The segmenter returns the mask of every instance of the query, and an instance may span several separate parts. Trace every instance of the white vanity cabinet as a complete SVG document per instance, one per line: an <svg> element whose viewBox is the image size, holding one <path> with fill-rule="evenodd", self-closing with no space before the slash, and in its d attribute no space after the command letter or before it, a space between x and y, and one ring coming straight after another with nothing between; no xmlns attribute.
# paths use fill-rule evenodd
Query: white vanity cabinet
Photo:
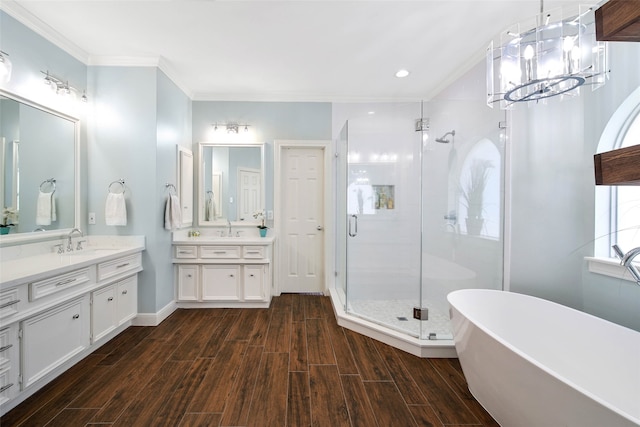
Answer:
<svg viewBox="0 0 640 427"><path fill-rule="evenodd" d="M29 257L2 260L0 271L0 417L111 338L126 329L137 315L137 275L142 269L143 236L122 238L127 246L120 248L98 248L61 254L53 252L39 253Z"/></svg>
<svg viewBox="0 0 640 427"><path fill-rule="evenodd" d="M250 240L223 241L218 244L196 238L192 241L181 243L174 242L174 262L176 274L176 297L179 307L189 308L196 307L268 307L271 297L271 267L272 239Z"/></svg>

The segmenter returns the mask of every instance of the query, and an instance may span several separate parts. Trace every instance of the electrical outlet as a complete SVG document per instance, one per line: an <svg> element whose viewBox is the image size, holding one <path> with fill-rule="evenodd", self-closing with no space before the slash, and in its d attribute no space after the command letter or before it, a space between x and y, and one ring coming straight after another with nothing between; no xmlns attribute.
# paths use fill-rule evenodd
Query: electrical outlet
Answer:
<svg viewBox="0 0 640 427"><path fill-rule="evenodd" d="M95 225L96 223L96 216L95 212L90 212L88 218L88 223L91 225Z"/></svg>
<svg viewBox="0 0 640 427"><path fill-rule="evenodd" d="M273 220L273 212L272 210L268 210L267 213L267 219L269 220Z"/></svg>

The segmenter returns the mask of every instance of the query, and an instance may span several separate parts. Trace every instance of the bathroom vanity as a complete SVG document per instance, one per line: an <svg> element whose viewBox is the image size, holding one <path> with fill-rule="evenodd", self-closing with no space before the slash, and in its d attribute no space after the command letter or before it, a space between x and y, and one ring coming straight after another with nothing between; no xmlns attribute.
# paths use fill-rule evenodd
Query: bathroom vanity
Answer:
<svg viewBox="0 0 640 427"><path fill-rule="evenodd" d="M272 278L271 274L273 237L219 237L215 236L185 237L176 236L173 243L173 259L175 274L177 306L184 308L227 307L268 307L271 299Z"/></svg>
<svg viewBox="0 0 640 427"><path fill-rule="evenodd" d="M142 269L142 252L145 248L144 237L138 236L117 237L103 236L75 238L70 252L65 244L53 241L1 248L2 259L0 273L0 415L7 412L50 381L129 326L137 314L137 275Z"/></svg>

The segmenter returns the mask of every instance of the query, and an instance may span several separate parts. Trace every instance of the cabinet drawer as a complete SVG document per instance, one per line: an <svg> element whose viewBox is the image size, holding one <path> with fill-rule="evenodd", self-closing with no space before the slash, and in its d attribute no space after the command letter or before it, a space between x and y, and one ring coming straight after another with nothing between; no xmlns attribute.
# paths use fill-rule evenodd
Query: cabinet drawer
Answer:
<svg viewBox="0 0 640 427"><path fill-rule="evenodd" d="M3 318L11 316L19 312L27 302L26 299L26 285L21 285L21 286L5 290L0 293L0 318Z"/></svg>
<svg viewBox="0 0 640 427"><path fill-rule="evenodd" d="M195 246L176 246L175 249L175 258L188 259L193 259L197 258L197 247Z"/></svg>
<svg viewBox="0 0 640 427"><path fill-rule="evenodd" d="M123 257L110 261L98 264L98 282L130 271L138 271L141 267L141 256L140 252L132 255Z"/></svg>
<svg viewBox="0 0 640 427"><path fill-rule="evenodd" d="M17 331L16 323L14 325L6 327L0 330L0 371L11 366L11 361L14 356L18 348Z"/></svg>
<svg viewBox="0 0 640 427"><path fill-rule="evenodd" d="M240 258L241 251L239 246L200 246L200 258L213 259L236 259Z"/></svg>
<svg viewBox="0 0 640 427"><path fill-rule="evenodd" d="M254 259L261 259L265 257L265 247L263 246L244 246L243 249L243 258Z"/></svg>
<svg viewBox="0 0 640 427"><path fill-rule="evenodd" d="M78 270L36 282L31 283L29 289L29 301L34 301L38 299L64 290L73 287L88 283L91 279L90 273L88 268Z"/></svg>
<svg viewBox="0 0 640 427"><path fill-rule="evenodd" d="M12 398L17 388L17 385L14 373L9 369L0 369L0 405Z"/></svg>

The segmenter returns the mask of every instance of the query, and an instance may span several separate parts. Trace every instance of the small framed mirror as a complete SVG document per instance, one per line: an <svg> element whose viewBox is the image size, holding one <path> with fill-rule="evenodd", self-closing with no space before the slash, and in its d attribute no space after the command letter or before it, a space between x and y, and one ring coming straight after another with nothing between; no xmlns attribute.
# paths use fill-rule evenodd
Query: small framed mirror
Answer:
<svg viewBox="0 0 640 427"><path fill-rule="evenodd" d="M229 222L234 223L259 223L254 217L255 213L264 209L265 204L264 143L207 143L201 142L199 146L198 155L198 226L206 226L225 225Z"/></svg>

